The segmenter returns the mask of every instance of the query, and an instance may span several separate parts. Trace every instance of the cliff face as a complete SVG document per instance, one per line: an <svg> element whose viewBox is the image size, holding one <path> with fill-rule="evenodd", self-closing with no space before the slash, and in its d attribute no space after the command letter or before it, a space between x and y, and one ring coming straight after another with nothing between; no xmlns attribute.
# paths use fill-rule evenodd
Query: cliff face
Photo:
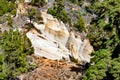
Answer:
<svg viewBox="0 0 120 80"><path fill-rule="evenodd" d="M71 56L78 60L79 61L90 62L90 58L91 58L89 54L93 51L93 49L88 39L81 40L81 37L78 33L76 37L75 35L77 34L73 32L75 31L70 30L70 31L66 28L65 24L61 21L59 21L51 15L46 12L45 10L41 10L41 16L43 19L43 24L39 24L35 22L33 22L33 24L35 28L33 28L26 34L27 36L31 41L35 51L34 50L35 55L45 57L49 59L56 60L56 59L59 60L63 58L63 57L68 60L70 59L69 56ZM19 4L18 5L16 17L12 18L13 22L13 26L15 29L18 28L20 32L22 30L22 26L23 28L27 22L28 18L20 15L28 13L27 12L27 8L25 4L21 3ZM0 27L1 29L1 31L8 30L9 30L9 26L8 26L7 22L1 25L0 26L4 26L5 27Z"/></svg>
<svg viewBox="0 0 120 80"><path fill-rule="evenodd" d="M37 24L36 22L33 22L33 24L36 29L33 28L26 34L27 36L31 41L35 51L34 50L35 55L40 56L41 56L45 57L49 59L56 60L56 59L59 60L63 58L63 57L68 60L69 60L69 56L71 56L80 61L90 62L90 58L91 58L89 54L93 51L93 49L88 39L84 39L82 42L80 34L79 36L78 34L76 38L75 36L75 33L71 30L72 31L68 31L66 27L62 21L59 21L51 15L46 13L47 12L42 10L41 13L41 17L42 15L43 21L45 23L41 24ZM41 32L38 32L39 31Z"/></svg>

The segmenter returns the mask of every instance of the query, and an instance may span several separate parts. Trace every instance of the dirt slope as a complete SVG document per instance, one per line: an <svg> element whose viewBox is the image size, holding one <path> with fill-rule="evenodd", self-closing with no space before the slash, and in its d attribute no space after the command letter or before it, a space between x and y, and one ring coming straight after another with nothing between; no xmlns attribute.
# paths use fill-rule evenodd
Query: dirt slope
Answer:
<svg viewBox="0 0 120 80"><path fill-rule="evenodd" d="M39 57L38 59L38 57L34 57L34 58L37 62L38 64L38 68L33 71L28 73L29 74L23 75L22 74L22 79L20 80L81 80L82 74L84 70L83 66L77 65L76 64L72 62L62 61L63 60L59 61L51 60Z"/></svg>

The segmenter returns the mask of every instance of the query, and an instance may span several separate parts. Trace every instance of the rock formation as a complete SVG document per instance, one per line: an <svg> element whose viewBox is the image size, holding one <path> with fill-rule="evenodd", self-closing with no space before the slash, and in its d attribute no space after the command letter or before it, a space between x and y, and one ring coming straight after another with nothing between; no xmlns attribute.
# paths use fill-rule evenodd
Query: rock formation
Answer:
<svg viewBox="0 0 120 80"><path fill-rule="evenodd" d="M55 60L59 60L63 58L69 60L69 56L71 56L78 60L79 61L90 62L90 58L91 58L89 54L93 51L93 49L88 39L85 39L82 41L81 37L78 33L76 38L75 36L77 34L73 32L75 31L69 30L71 31L69 31L63 22L58 20L51 15L46 13L48 12L45 10L41 10L41 16L43 19L43 23L39 24L36 22L32 22L34 28L33 28L26 34L27 36L31 41L33 48L34 46L34 51L35 55L45 57L49 59ZM22 3L18 5L18 7L16 17L12 19L13 21L13 26L16 30L17 27L19 30L20 31L26 23L29 23L26 21L29 21L28 18L20 16L22 14L23 14L27 13L26 9L27 9L26 5ZM7 22L5 23L0 25L0 30L3 32L5 30L9 30L9 26L8 26ZM1 26L4 26L4 28L2 27Z"/></svg>
<svg viewBox="0 0 120 80"><path fill-rule="evenodd" d="M72 31L68 31L66 27L62 21L59 21L51 15L46 13L46 11L41 10L41 16L43 19L44 24L39 24L35 22L33 22L33 24L36 29L33 28L26 34L27 36L31 41L35 51L34 50L35 55L37 55L45 57L49 59L56 60L56 59L59 60L63 58L63 57L68 60L69 60L69 56L71 56L80 61L90 62L90 58L91 58L89 54L93 51L93 49L91 45L90 44L89 40L86 39L82 41L80 35L77 35L77 37L75 37L75 33L71 30ZM38 30L42 33L40 33L36 30Z"/></svg>

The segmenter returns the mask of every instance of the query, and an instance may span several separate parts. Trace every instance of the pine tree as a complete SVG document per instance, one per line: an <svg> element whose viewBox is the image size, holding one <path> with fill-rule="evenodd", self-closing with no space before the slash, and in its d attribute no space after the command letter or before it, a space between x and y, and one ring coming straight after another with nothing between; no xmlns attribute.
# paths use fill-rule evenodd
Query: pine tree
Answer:
<svg viewBox="0 0 120 80"><path fill-rule="evenodd" d="M105 0L101 2L99 0L95 0L91 2L92 6L92 11L98 16L92 20L90 30L89 28L88 35L93 46L95 50L95 54L93 59L92 60L95 64L95 65L91 65L86 72L85 75L84 79L86 80L90 80L89 79L88 75L91 75L91 78L94 79L98 80L105 79L113 79L111 78L118 80L120 79L119 77L120 73L119 68L120 67L119 62L119 56L116 55L119 54L120 54L119 52L120 46L119 48L120 40L120 9L120 1L118 0ZM100 77L102 78L96 79L99 77L95 76L95 73L99 73L100 70L102 69L103 74L106 74L103 76ZM101 63L105 63L106 65L103 66L109 66L104 68L103 68L99 69L96 67L101 67L100 63L99 63L101 60L105 60ZM109 49L110 51L110 53L105 53L101 51L104 49ZM109 61L106 56L107 55L112 55L109 57ZM107 65L106 61L111 62L113 62L108 64ZM98 72L96 72L92 72L93 69ZM97 53L100 51L102 53ZM105 59L100 59L103 57ZM96 64L98 66L95 66ZM115 55L117 56L112 56ZM100 57L95 57L98 56Z"/></svg>
<svg viewBox="0 0 120 80"><path fill-rule="evenodd" d="M56 2L53 8L48 8L48 13L52 15L56 18L64 22L65 23L69 22L69 19L67 13L64 9L65 8L64 3L64 1L62 0L60 0Z"/></svg>
<svg viewBox="0 0 120 80"><path fill-rule="evenodd" d="M31 64L28 64L26 60L26 56L32 54L33 52L33 47L32 49L31 44L29 40L26 36L25 34L21 34L17 31L19 30L13 31L13 29L9 29L11 30L9 32L5 31L6 32L2 33L2 38L0 40L0 44L2 49L4 49L3 54L2 54L4 59L5 60L1 59L3 61L0 61L1 64L0 65L1 70L3 74L0 75L1 80L3 77L3 80L5 80L5 78L11 79L15 79L14 78L22 73L25 73L29 71L31 69L28 69L32 67L34 69L36 65L34 64L35 65ZM4 65L4 70L3 68ZM6 77L3 76L5 75ZM30 67L28 67L29 65Z"/></svg>

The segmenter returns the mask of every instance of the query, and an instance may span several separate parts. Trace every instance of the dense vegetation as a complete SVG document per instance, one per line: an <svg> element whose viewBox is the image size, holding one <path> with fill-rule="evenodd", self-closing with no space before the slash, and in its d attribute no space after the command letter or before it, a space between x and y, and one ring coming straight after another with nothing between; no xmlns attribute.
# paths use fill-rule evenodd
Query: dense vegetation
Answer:
<svg viewBox="0 0 120 80"><path fill-rule="evenodd" d="M15 0L1 0L0 3L0 16L6 13L10 13L14 15L16 14L16 7Z"/></svg>
<svg viewBox="0 0 120 80"><path fill-rule="evenodd" d="M26 73L36 68L37 66L37 65L34 60L33 62L32 56L31 58L29 55L33 54L33 47L32 49L31 44L29 40L26 36L25 33L19 33L19 31L18 30L14 30L13 27L12 17L11 16L16 14L17 3L16 5L15 2L17 0L1 0L0 3L0 17L1 17L5 18L10 28L10 30L8 31L0 32L0 80L13 80L17 79L18 76L23 73ZM8 14L9 15L4 15L4 14ZM19 0L22 1L23 3L23 0ZM2 22L2 19L1 20Z"/></svg>
<svg viewBox="0 0 120 80"><path fill-rule="evenodd" d="M70 26L75 27L78 31L83 32L81 31L86 31L87 32L87 36L90 40L94 48L94 53L93 51L92 56L94 56L86 69L85 73L83 77L83 80L120 80L120 0L93 0L89 0L87 1L90 2L90 5L84 7L88 14L95 15L97 16L92 19L90 26L87 30L84 28L86 28L84 20L82 16L82 14L78 13L80 15L76 18L78 18L75 23L71 25L72 21L70 19L69 14L65 9L65 5L64 0L54 0L56 1L53 6L53 7L48 8L48 13L53 15L56 18L63 21L65 23L69 23ZM14 80L16 77L22 73L28 72L36 67L36 64L33 62L29 62L29 57L27 56L33 53L33 49L30 44L29 40L24 34L20 34L17 30L13 32L13 28L9 32L6 31L2 33L0 33L0 80L4 80L9 79ZM11 28L13 27L11 15L15 15L16 11L16 7L17 7L15 3L16 0L1 0L0 3L0 17L5 15L3 14L8 14L7 19L8 20L8 24ZM28 18L32 21L40 21L41 19L38 12L35 11L37 10L33 8L29 8L28 11ZM32 0L30 4L31 5L35 7L41 7L45 5L46 4L45 0ZM86 0L65 0L80 6L82 7L83 2L88 0ZM22 1L24 0L19 0Z"/></svg>
<svg viewBox="0 0 120 80"><path fill-rule="evenodd" d="M89 37L91 42L93 46L95 51L93 55L95 56L91 62L90 66L87 70L83 79L86 80L100 80L105 79L116 80L120 80L120 69L119 71L120 65L120 32L120 1L118 0L105 0L102 2L98 1L94 1L92 0L90 5L89 8L87 8L89 12L95 13L98 16L92 20L90 30L89 28L88 37Z"/></svg>
<svg viewBox="0 0 120 80"><path fill-rule="evenodd" d="M5 31L0 36L1 37L0 40L0 50L1 48L0 55L0 80L11 79L13 80L14 79L19 75L22 73L28 72L29 71L35 68L36 66L37 65L33 62L29 62L29 60L30 58L26 56L32 54L33 52L33 47L32 49L29 39L24 35L26 34L21 34L16 30L17 31L13 31L12 28L9 32Z"/></svg>

